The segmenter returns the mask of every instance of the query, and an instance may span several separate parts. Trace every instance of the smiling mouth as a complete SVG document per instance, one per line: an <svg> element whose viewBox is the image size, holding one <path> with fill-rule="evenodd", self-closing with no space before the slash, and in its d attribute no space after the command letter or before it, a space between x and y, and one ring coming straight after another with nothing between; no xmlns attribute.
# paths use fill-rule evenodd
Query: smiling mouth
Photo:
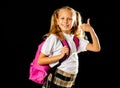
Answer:
<svg viewBox="0 0 120 88"><path fill-rule="evenodd" d="M68 25L62 25L62 27L67 28L70 26Z"/></svg>

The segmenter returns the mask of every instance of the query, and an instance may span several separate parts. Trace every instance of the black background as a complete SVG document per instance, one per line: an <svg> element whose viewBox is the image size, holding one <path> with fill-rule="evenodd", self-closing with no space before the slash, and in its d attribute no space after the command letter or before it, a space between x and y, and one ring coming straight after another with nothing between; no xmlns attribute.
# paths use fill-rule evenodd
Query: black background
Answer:
<svg viewBox="0 0 120 88"><path fill-rule="evenodd" d="M2 66L1 67L2 72L5 77L1 77L5 80L0 79L7 85L2 85L5 86L9 86L12 88L41 88L41 85L36 84L28 80L29 74L29 67L30 63L33 59L38 45L42 40L42 36L49 31L50 22L51 16L54 10L62 6L66 5L70 6L81 13L83 20L83 22L86 22L89 17L91 19L90 24L94 27L95 31L99 38L101 46L101 50L99 53L87 52L86 52L79 54L79 61L80 65L79 72L78 76L76 80L76 87L74 88L84 88L89 87L96 88L101 87L99 88L106 87L114 87L117 83L116 79L117 79L116 75L117 75L116 71L117 65L118 65L116 59L117 61L116 49L118 49L117 45L118 43L117 37L119 36L118 33L119 29L117 28L116 27L118 16L117 18L118 12L118 6L116 1L111 1L107 2L99 0L94 1L88 0L89 1L83 0L85 1L79 0L51 0L46 1L10 1L2 2L1 5L1 14L2 14L0 22L2 28L1 31L1 36L3 33L3 38L4 42L2 47L4 54L2 57L3 61L1 61Z"/></svg>

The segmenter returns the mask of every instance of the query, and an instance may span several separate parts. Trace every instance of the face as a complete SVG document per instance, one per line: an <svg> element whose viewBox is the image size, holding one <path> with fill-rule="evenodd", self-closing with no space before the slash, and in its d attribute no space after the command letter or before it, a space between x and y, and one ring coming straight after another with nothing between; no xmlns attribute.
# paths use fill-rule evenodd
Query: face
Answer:
<svg viewBox="0 0 120 88"><path fill-rule="evenodd" d="M57 18L57 23L63 32L68 33L72 32L71 31L72 25L73 27L75 17L74 16L72 12L73 11L71 11L67 9L62 9L59 11L58 20Z"/></svg>

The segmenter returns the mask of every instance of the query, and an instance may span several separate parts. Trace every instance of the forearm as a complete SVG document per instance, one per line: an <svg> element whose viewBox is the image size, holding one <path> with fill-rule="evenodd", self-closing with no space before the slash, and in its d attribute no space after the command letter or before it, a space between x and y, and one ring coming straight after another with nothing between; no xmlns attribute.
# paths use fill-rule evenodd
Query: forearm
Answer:
<svg viewBox="0 0 120 88"><path fill-rule="evenodd" d="M39 57L38 60L38 64L43 65L53 63L59 61L63 56L63 54L58 54L60 55L53 56L47 57L49 56L43 57Z"/></svg>
<svg viewBox="0 0 120 88"><path fill-rule="evenodd" d="M95 32L93 28L91 28L90 32L89 30L92 40L92 47L93 47L95 51L100 51L101 48L100 45L98 37Z"/></svg>

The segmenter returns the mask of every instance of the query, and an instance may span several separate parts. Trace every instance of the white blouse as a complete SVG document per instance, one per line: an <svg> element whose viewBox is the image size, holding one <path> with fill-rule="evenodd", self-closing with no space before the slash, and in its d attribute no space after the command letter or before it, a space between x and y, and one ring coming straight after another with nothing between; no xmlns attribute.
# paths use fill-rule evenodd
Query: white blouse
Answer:
<svg viewBox="0 0 120 88"><path fill-rule="evenodd" d="M71 34L67 34L63 33L69 45L70 49L70 54L69 59L68 57L65 61L64 60L58 68L66 72L73 74L77 74L78 72L79 63L78 60L78 56L77 54L81 52L86 51L86 47L89 41L82 39L79 40L79 45L80 43L78 50L76 48L75 44L73 40L73 36L74 36L73 34L69 35ZM45 54L46 55L50 56L54 56L59 54L61 53L61 49L63 46L61 42L55 35L51 34L46 40L42 48L41 52ZM54 67L55 65L59 63L59 61L51 64L50 65L49 63L50 67Z"/></svg>

